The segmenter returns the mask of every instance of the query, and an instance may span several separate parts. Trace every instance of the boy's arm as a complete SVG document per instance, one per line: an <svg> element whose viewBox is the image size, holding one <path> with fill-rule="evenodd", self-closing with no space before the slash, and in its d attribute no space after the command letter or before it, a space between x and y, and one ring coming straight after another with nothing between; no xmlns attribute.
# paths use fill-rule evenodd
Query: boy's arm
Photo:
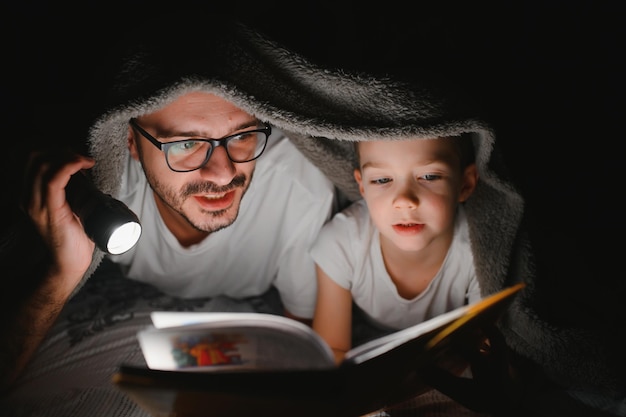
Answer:
<svg viewBox="0 0 626 417"><path fill-rule="evenodd" d="M350 291L341 287L332 280L320 267L316 265L318 288L317 302L313 322L313 329L324 339L334 352L335 356L335 360L338 365L343 359L345 354L351 347L352 297Z"/></svg>
<svg viewBox="0 0 626 417"><path fill-rule="evenodd" d="M284 315L288 318L298 321L310 327L312 326L312 319L308 319L297 316L293 314L289 311L286 308L284 311Z"/></svg>

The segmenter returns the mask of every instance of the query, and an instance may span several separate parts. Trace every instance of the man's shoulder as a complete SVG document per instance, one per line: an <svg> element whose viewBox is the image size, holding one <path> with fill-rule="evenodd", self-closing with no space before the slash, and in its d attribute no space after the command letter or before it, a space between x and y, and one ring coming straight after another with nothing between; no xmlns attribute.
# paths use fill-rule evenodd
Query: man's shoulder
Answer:
<svg viewBox="0 0 626 417"><path fill-rule="evenodd" d="M266 152L258 159L265 161L271 160L272 164L289 164L298 163L304 160L309 161L298 149L288 136L287 136L281 131L275 128L272 133L268 142Z"/></svg>
<svg viewBox="0 0 626 417"><path fill-rule="evenodd" d="M284 175L283 181L296 182L302 184L305 188L313 190L333 190L333 184L320 169L307 158L296 146L291 140L280 131L272 132L272 136L266 152L258 159L255 176L262 174L263 172Z"/></svg>

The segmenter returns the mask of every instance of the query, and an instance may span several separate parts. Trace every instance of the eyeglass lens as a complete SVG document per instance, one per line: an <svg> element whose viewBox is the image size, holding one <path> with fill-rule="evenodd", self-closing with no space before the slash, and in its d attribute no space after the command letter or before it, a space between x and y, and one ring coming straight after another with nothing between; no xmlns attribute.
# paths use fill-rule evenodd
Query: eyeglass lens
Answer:
<svg viewBox="0 0 626 417"><path fill-rule="evenodd" d="M263 151L266 145L267 135L263 132L258 132L247 132L224 139L211 141L189 140L167 144L166 155L167 161L171 169L179 171L188 171L198 169L206 163L210 157L214 149L219 146L224 146L229 158L234 162L246 162L257 158Z"/></svg>

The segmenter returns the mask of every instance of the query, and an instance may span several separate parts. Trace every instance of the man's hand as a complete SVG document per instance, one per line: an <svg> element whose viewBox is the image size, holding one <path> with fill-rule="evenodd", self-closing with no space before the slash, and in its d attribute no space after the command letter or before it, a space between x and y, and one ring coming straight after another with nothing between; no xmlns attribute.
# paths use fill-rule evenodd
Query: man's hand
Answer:
<svg viewBox="0 0 626 417"><path fill-rule="evenodd" d="M27 167L26 180L22 200L22 206L26 211L51 252L53 264L49 274L55 276L55 287L60 297L69 297L89 266L95 246L85 233L79 219L72 211L66 199L65 189L72 175L83 169L92 168L96 162L92 159L69 151L57 152L36 152L32 154Z"/></svg>

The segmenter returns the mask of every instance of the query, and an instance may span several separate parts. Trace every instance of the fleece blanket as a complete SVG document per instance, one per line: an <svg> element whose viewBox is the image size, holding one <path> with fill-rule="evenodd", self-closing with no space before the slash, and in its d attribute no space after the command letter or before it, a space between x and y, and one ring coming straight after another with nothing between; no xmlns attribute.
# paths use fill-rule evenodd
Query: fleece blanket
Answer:
<svg viewBox="0 0 626 417"><path fill-rule="evenodd" d="M461 100L438 86L420 84L418 77L412 82L319 66L251 29L232 22L217 22L212 20L211 24L187 24L185 31L141 31L132 37L136 42L110 66L111 83L115 86L108 90L104 110L89 129L88 147L91 154L98 162L92 171L95 184L106 193L117 195L127 150L128 119L160 109L179 96L191 91L205 91L225 98L246 111L284 131L304 154L330 178L347 202L360 197L352 173L354 162L352 141L422 139L469 133L473 139L480 178L476 192L466 204L472 248L478 277L484 296L523 280L527 285L503 319L501 329L509 346L515 353L537 365L552 380L573 392L615 392L620 383L602 359L602 352L583 330L571 328L561 328L543 319L540 313L543 301L533 266L532 250L524 231L524 199L511 183L492 128L475 110L472 101ZM105 254L96 249L92 264L84 278L85 283L100 264Z"/></svg>

